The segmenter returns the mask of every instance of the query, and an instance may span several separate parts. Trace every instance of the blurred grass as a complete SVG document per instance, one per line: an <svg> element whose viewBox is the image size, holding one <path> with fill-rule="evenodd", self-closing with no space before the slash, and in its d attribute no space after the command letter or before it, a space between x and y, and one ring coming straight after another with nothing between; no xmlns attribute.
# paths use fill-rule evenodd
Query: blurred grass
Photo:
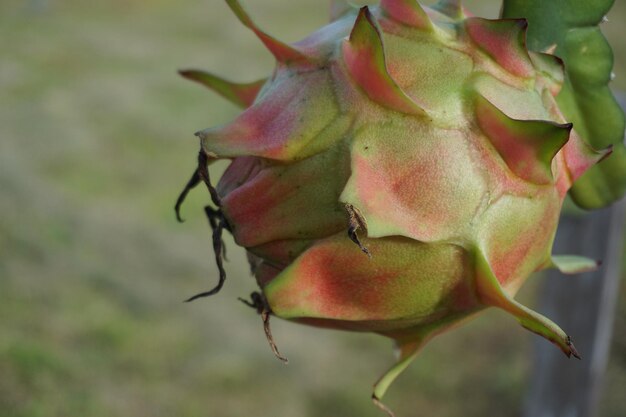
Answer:
<svg viewBox="0 0 626 417"><path fill-rule="evenodd" d="M229 279L222 294L209 300L184 305L181 300L212 285L217 278L209 249L209 233L201 212L206 194L195 192L184 209L186 224L176 225L172 210L174 199L193 168L197 146L193 131L230 120L237 112L233 106L176 76L177 67L202 67L238 80L253 80L271 71L272 61L251 34L239 25L222 1L131 1L83 2L75 0L5 0L0 3L0 245L0 417L79 416L270 416L275 417L380 416L368 401L371 385L392 360L390 344L379 337L312 329L274 320L274 335L291 362L287 368L274 359L266 345L258 316L235 300L256 288L241 254L230 241ZM525 378L529 369L531 336L502 314L492 311L462 328L435 340L389 393L387 401L401 416L517 416L525 391ZM326 6L315 0L244 2L262 25L286 40L295 41L325 22ZM626 389L626 341L622 330L617 335L602 416L622 416L626 411L621 395ZM626 18L626 5L619 3L604 29L617 49L616 87L626 89L626 39L620 22ZM494 2L466 1L477 14L495 16ZM618 329L626 326L626 296L623 289ZM531 305L535 280L519 295Z"/></svg>

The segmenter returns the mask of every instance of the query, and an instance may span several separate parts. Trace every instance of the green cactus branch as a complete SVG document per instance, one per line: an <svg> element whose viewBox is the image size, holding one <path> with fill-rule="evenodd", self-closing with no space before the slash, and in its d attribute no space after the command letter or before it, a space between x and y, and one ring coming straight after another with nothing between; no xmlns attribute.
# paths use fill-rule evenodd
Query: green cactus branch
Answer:
<svg viewBox="0 0 626 417"><path fill-rule="evenodd" d="M557 46L554 53L564 61L566 70L566 81L557 100L567 119L573 121L576 130L588 144L597 149L613 146L613 155L591 169L577 181L570 193L575 202L583 208L596 208L605 206L619 199L626 190L626 150L623 143L625 121L623 112L608 87L613 66L613 53L598 25L603 21L615 0L556 0L548 2L539 0L503 0L502 17L525 17L529 23L527 43L530 49L541 51Z"/></svg>
<svg viewBox="0 0 626 417"><path fill-rule="evenodd" d="M613 155L591 169L576 182L570 193L576 203L586 209L603 207L620 198L626 190L626 150L623 144L625 121L624 115L608 86L611 79L613 60L612 50L598 26L613 5L614 0L503 0L502 17L511 18L525 17L529 23L527 43L530 49L540 51L556 46L555 54L565 61L566 79L562 90L556 100L567 119L573 122L576 130L588 144L598 150L613 146Z"/></svg>

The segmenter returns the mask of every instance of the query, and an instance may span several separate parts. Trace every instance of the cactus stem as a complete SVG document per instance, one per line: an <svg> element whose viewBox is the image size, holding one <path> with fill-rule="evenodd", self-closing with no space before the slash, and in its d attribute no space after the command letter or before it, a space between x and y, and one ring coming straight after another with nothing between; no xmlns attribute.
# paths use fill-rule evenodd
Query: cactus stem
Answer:
<svg viewBox="0 0 626 417"><path fill-rule="evenodd" d="M353 242L358 245L361 251L371 258L372 256L368 248L363 245L358 236L357 233L358 230L363 230L367 235L367 224L365 219L359 209L350 204L346 204L345 208L348 214L349 222L348 235Z"/></svg>

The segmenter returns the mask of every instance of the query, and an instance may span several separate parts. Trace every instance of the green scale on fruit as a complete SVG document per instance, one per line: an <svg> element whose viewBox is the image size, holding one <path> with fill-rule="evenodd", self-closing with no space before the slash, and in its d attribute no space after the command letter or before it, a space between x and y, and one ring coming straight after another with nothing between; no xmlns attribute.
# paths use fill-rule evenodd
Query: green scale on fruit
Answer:
<svg viewBox="0 0 626 417"><path fill-rule="evenodd" d="M221 232L229 229L237 244L245 248L261 291L256 307L274 316L314 326L379 333L396 341L400 359L375 385L373 397L378 404L388 387L430 339L490 306L514 315L523 327L548 339L569 356L579 357L568 335L553 322L514 300L515 293L532 272L555 267L569 274L596 268L596 262L575 256L552 257L551 250L563 201L576 180L610 154L612 148L593 149L564 115L557 100L566 78L562 60L550 53L527 50L527 20L510 18L491 20L470 16L458 1L444 0L429 9L412 0L382 0L378 6L355 8L341 2L332 2L333 22L292 46L281 42L259 28L236 0L225 0L241 22L254 32L277 60L275 71L267 80L238 85L202 71L181 71L182 75L212 89L246 110L229 124L196 132L201 141L200 165L179 201L177 211L188 190L204 180L216 207L208 212L214 231L214 245L221 274L219 287L200 296L215 294L223 283ZM210 181L207 165L220 158L233 161L214 188Z"/></svg>

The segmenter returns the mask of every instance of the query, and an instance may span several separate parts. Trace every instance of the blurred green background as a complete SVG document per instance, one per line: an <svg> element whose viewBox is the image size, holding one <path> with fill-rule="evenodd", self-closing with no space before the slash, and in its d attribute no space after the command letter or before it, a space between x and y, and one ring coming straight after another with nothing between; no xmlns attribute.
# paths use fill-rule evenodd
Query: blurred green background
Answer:
<svg viewBox="0 0 626 417"><path fill-rule="evenodd" d="M176 76L178 67L200 67L245 82L270 73L273 59L219 0L113 0L94 2L71 0L0 1L0 311L0 417L79 416L156 416L276 417L381 416L369 401L372 384L393 360L389 342L377 336L312 329L274 320L272 329L282 352L291 359L288 367L273 358L264 337L259 316L236 300L256 289L242 255L229 240L228 282L219 296L188 305L181 300L212 286L217 276L210 248L210 235L201 208L208 198L203 190L193 194L184 209L186 224L176 224L172 208L178 192L193 169L198 145L193 131L230 120L238 110L217 96ZM401 416L518 416L526 390L526 380L531 364L531 335L502 313L491 311L461 329L437 338L391 389L386 401ZM284 40L296 41L326 21L325 0L249 0L243 2L261 25ZM626 334L626 290L623 285L616 333L601 416L626 416ZM626 2L619 1L603 28L616 50L615 89L626 90ZM496 1L466 1L467 7L477 14L494 18L499 7ZM532 279L518 297L532 306L540 282Z"/></svg>

